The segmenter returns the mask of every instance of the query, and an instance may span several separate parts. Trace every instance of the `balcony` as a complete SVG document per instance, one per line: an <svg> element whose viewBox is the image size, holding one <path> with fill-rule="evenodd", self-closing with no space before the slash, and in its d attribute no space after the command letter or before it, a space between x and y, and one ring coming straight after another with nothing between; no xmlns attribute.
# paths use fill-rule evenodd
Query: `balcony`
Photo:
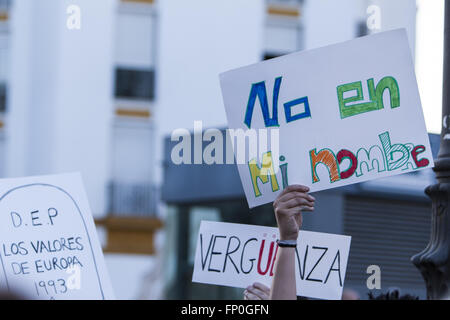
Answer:
<svg viewBox="0 0 450 320"><path fill-rule="evenodd" d="M110 200L109 215L105 218L96 221L97 225L105 227L107 231L107 243L104 252L112 253L135 254L146 254L151 255L155 253L155 250L153 241L155 232L163 226L162 222L156 215L159 196L159 190L153 184L147 183L135 184L114 182L109 185L109 196Z"/></svg>

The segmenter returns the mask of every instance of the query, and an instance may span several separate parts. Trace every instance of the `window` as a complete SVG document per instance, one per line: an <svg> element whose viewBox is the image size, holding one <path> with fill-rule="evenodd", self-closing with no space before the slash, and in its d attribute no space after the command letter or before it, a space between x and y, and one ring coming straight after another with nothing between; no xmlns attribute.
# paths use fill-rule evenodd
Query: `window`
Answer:
<svg viewBox="0 0 450 320"><path fill-rule="evenodd" d="M303 23L301 13L303 1L293 0L266 0L267 7L266 16L264 43L264 51L265 55L264 60L296 51L302 49L304 40Z"/></svg>
<svg viewBox="0 0 450 320"><path fill-rule="evenodd" d="M136 99L150 101L154 99L155 74L154 70L143 70L120 68L116 68L116 78L115 97L117 98Z"/></svg>
<svg viewBox="0 0 450 320"><path fill-rule="evenodd" d="M11 2L13 1L10 0L0 0L0 11L8 11L11 6Z"/></svg>
<svg viewBox="0 0 450 320"><path fill-rule="evenodd" d="M267 60L271 59L276 58L282 55L282 54L269 53L265 53L263 59L263 60Z"/></svg>
<svg viewBox="0 0 450 320"><path fill-rule="evenodd" d="M0 86L0 112L4 112L6 111L7 93L7 87L5 83L1 83Z"/></svg>
<svg viewBox="0 0 450 320"><path fill-rule="evenodd" d="M303 4L304 0L267 0L267 3L270 5L280 5L278 4L285 5L296 5Z"/></svg>
<svg viewBox="0 0 450 320"><path fill-rule="evenodd" d="M356 36L359 37L365 36L369 34L369 31L366 24L366 21L362 21L358 23L357 22L356 31Z"/></svg>

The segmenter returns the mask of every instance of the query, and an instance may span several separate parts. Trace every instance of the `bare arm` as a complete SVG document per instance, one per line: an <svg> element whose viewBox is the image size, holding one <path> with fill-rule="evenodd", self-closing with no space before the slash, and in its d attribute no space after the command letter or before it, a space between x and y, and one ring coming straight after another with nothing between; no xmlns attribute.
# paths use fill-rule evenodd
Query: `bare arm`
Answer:
<svg viewBox="0 0 450 320"><path fill-rule="evenodd" d="M295 266L295 248L279 248L278 251L276 260L275 271L273 278L271 293L271 300L295 300L296 298Z"/></svg>
<svg viewBox="0 0 450 320"><path fill-rule="evenodd" d="M310 188L298 185L293 185L286 188L278 197L274 202L274 210L280 234L280 240L297 240L299 230L302 224L302 211L310 211L314 210L314 203L315 199L311 196L307 194ZM279 247L277 255L272 285L270 298L274 300L296 300L295 263L295 248L283 248Z"/></svg>

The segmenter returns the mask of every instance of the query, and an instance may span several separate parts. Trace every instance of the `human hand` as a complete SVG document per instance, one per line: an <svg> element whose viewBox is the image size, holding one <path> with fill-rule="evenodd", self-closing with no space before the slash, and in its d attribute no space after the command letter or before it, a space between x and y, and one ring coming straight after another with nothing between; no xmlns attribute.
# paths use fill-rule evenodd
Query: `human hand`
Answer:
<svg viewBox="0 0 450 320"><path fill-rule="evenodd" d="M270 288L260 283L256 282L254 284L246 288L244 292L244 300L269 300L270 294Z"/></svg>
<svg viewBox="0 0 450 320"><path fill-rule="evenodd" d="M280 234L280 240L297 240L299 230L302 224L302 218L301 211L314 211L315 198L307 194L310 188L300 185L292 185L285 188L277 197L273 204L275 214Z"/></svg>

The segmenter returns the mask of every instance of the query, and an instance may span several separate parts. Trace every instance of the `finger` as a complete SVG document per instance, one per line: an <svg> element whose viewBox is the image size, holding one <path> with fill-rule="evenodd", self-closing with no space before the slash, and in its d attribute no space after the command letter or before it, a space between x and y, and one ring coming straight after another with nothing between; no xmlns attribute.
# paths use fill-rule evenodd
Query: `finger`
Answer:
<svg viewBox="0 0 450 320"><path fill-rule="evenodd" d="M301 197L306 199L309 201L314 202L315 200L315 198L309 194L296 191L285 194L281 197L278 198L278 203L285 202L289 200L294 198Z"/></svg>
<svg viewBox="0 0 450 320"><path fill-rule="evenodd" d="M297 191L298 192L308 192L310 189L308 187L301 185L289 185L281 192L279 196L283 195L288 193Z"/></svg>
<svg viewBox="0 0 450 320"><path fill-rule="evenodd" d="M307 211L310 212L314 211L315 207L314 209L314 206L302 206L300 210L301 210L301 212Z"/></svg>
<svg viewBox="0 0 450 320"><path fill-rule="evenodd" d="M315 202L315 198L305 193L293 192L294 193L289 193L278 199L276 201L274 204L277 206L282 206L283 204L284 203L290 200L298 198L302 198L308 200L308 201L313 203Z"/></svg>
<svg viewBox="0 0 450 320"><path fill-rule="evenodd" d="M261 300L265 300L267 296L267 294L263 291L254 287L249 288L251 289L247 289L248 292L260 298Z"/></svg>
<svg viewBox="0 0 450 320"><path fill-rule="evenodd" d="M258 282L256 282L253 284L253 288L254 287L264 292L269 293L270 293L270 288L263 284Z"/></svg>
<svg viewBox="0 0 450 320"><path fill-rule="evenodd" d="M261 298L255 295L250 292L247 292L246 296L247 300L262 300Z"/></svg>
<svg viewBox="0 0 450 320"><path fill-rule="evenodd" d="M302 213L304 211L313 211L314 209L314 207L308 206L299 206L295 207L286 209L281 209L280 208L279 213L285 216L289 216L296 217Z"/></svg>
<svg viewBox="0 0 450 320"><path fill-rule="evenodd" d="M296 197L285 202L279 203L278 206L281 209L287 209L304 206L312 207L314 206L314 202L313 201L309 201L306 199L302 197Z"/></svg>

